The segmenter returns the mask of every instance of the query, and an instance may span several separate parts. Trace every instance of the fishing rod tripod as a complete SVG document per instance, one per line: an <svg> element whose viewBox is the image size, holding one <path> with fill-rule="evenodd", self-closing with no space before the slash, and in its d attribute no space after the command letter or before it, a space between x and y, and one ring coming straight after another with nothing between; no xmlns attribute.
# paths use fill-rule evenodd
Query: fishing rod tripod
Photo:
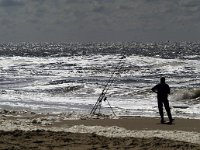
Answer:
<svg viewBox="0 0 200 150"><path fill-rule="evenodd" d="M99 113L100 115L100 111L101 107L103 101L107 101L108 104L114 115L115 117L116 115L113 110L113 109L110 104L106 96L107 92L108 91L110 87L113 83L115 79L114 75L115 75L117 71L119 73L122 68L121 61L122 63L122 60L126 57L124 56L123 56L119 59L121 59L120 61L114 70L112 74L107 82L98 98L90 113L92 115L98 114L96 112L98 109L99 111L98 115Z"/></svg>
<svg viewBox="0 0 200 150"><path fill-rule="evenodd" d="M113 110L108 100L107 101L107 96L106 98L105 93L101 93L98 99L97 100L97 101L92 109L90 113L91 115L95 115L97 110L99 110L98 114L100 114L100 111L103 100L105 102L106 100L109 106L112 111L112 112L114 115L115 117L116 115Z"/></svg>

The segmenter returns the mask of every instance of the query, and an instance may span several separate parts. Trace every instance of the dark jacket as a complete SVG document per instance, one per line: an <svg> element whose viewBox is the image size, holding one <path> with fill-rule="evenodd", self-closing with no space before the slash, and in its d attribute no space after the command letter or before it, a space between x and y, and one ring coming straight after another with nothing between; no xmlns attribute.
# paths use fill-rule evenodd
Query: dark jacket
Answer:
<svg viewBox="0 0 200 150"><path fill-rule="evenodd" d="M163 100L161 101L167 100L168 96L169 93L170 95L170 88L168 84L164 83L160 83L158 84L152 88L152 91L158 94L157 95L158 100Z"/></svg>

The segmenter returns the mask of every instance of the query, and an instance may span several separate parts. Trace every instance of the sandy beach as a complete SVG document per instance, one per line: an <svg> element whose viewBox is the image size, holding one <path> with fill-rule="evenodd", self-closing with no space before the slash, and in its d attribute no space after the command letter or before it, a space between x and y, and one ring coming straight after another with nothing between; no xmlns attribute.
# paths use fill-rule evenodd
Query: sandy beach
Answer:
<svg viewBox="0 0 200 150"><path fill-rule="evenodd" d="M79 116L75 114L38 114L26 111L12 111L2 110L0 113L0 149L51 149L55 150L64 149L62 150L71 149L149 149L159 149L163 150L178 149L200 149L200 120L194 119L185 119L175 118L175 122L171 125L159 123L159 118L131 117L125 117L111 118L107 116Z"/></svg>

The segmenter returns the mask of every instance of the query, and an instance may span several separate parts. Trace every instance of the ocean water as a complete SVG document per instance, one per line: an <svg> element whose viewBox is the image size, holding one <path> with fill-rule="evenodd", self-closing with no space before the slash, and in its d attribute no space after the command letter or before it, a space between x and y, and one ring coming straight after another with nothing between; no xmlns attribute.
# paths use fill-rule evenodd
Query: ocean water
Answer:
<svg viewBox="0 0 200 150"><path fill-rule="evenodd" d="M166 76L166 82L171 86L171 93L169 97L170 104L173 116L177 117L196 118L200 118L200 43L183 42L177 43L166 42L160 43L118 42L120 43L16 43L0 44L0 109L27 110L51 113L71 112L83 114L89 114L105 86L110 79L113 81L106 94L107 101L103 101L101 109L96 111L105 114L112 114L111 107L117 116L158 116L157 102L155 93L151 92L151 88L159 82L161 76Z"/></svg>

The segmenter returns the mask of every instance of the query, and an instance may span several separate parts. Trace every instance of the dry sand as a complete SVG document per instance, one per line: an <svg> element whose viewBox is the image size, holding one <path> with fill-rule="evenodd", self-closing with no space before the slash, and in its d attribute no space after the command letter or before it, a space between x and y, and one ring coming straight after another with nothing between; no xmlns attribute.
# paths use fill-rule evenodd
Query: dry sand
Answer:
<svg viewBox="0 0 200 150"><path fill-rule="evenodd" d="M62 132L55 132L40 130L34 131L16 131L8 132L1 131L0 145L0 149L15 149L24 150L22 149L28 150L35 149L42 150L46 149L53 150L57 150L64 149L62 150L73 149L77 149L81 150L88 149L142 149L155 150L182 149L188 150L189 149L200 149L199 145L189 143L170 140L159 138L136 138L132 137L116 138L111 138L102 136L98 136L95 134L86 134Z"/></svg>
<svg viewBox="0 0 200 150"><path fill-rule="evenodd" d="M159 149L163 150L176 149L200 149L200 120L190 119L180 119L176 118L174 124L170 125L164 124L160 124L158 118L130 117L121 117L116 119L112 119L105 117L96 117L91 118L87 116L77 116L73 114L46 115L33 113L24 111L19 112L11 111L2 111L0 114L0 149L42 149L50 149L57 150L61 149L65 150L68 149L138 149L146 149L151 150Z"/></svg>

